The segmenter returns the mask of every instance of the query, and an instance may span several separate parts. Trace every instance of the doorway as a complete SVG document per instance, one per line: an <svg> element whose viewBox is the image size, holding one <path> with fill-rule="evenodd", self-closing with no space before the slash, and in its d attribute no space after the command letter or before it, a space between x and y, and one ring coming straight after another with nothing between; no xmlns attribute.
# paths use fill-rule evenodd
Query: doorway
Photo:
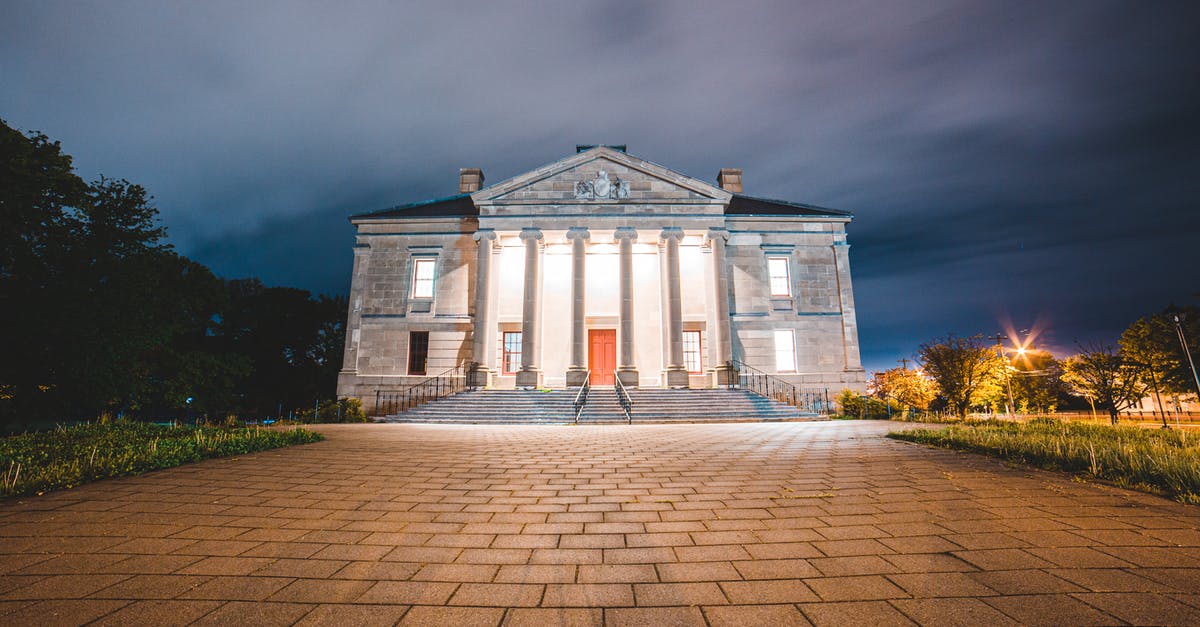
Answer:
<svg viewBox="0 0 1200 627"><path fill-rule="evenodd" d="M614 373L616 366L616 329L590 329L588 333L589 341L589 370L591 374L590 384L595 385L614 385Z"/></svg>

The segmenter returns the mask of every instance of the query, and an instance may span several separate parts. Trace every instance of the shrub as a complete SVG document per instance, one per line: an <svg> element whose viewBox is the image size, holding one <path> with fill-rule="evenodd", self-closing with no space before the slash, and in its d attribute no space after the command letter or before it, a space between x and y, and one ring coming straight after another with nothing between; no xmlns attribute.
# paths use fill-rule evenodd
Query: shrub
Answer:
<svg viewBox="0 0 1200 627"><path fill-rule="evenodd" d="M361 403L358 399L352 398L322 401L317 405L315 417L313 409L300 410L296 415L296 420L305 423L357 423L368 422L368 418L363 411Z"/></svg>

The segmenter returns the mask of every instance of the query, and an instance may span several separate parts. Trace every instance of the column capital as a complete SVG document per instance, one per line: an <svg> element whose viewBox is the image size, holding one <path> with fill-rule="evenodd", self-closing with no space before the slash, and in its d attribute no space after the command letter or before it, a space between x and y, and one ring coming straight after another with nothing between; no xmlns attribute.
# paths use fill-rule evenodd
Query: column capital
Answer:
<svg viewBox="0 0 1200 627"><path fill-rule="evenodd" d="M729 231L723 228L709 228L705 236L705 244L711 244L712 240L719 238L724 241L729 239Z"/></svg>
<svg viewBox="0 0 1200 627"><path fill-rule="evenodd" d="M568 240L590 240L590 233L587 227L570 227L565 235Z"/></svg>
<svg viewBox="0 0 1200 627"><path fill-rule="evenodd" d="M614 232L613 236L614 240L623 240L627 239L631 241L636 241L638 237L637 230L633 227L618 227Z"/></svg>
<svg viewBox="0 0 1200 627"><path fill-rule="evenodd" d="M495 240L497 236L493 228L480 228L473 234L473 238L476 242L491 241Z"/></svg>
<svg viewBox="0 0 1200 627"><path fill-rule="evenodd" d="M526 227L521 230L520 239L524 241L533 240L541 241L543 239L543 235L541 229L530 227Z"/></svg>
<svg viewBox="0 0 1200 627"><path fill-rule="evenodd" d="M660 241L666 242L673 239L677 241L682 239L684 237L684 233L681 227L664 227L660 234Z"/></svg>

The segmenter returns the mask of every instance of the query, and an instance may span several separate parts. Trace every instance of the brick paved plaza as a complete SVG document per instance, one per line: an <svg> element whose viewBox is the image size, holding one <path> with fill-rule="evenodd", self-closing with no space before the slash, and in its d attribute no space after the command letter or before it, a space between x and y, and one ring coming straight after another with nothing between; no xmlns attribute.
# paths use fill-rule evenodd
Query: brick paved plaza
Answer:
<svg viewBox="0 0 1200 627"><path fill-rule="evenodd" d="M322 426L326 442L102 482L38 498L0 503L0 624L291 624L555 625L560 624L910 624L1200 624L1200 509L1129 491L1077 482L1062 474L1010 468L995 460L886 440L887 423L813 423L568 427L373 425Z"/></svg>

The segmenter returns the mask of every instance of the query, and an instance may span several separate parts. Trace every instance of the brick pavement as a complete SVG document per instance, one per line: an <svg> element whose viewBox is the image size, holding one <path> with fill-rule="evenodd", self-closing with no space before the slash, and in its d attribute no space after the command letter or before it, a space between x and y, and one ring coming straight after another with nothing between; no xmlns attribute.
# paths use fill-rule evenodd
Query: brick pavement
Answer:
<svg viewBox="0 0 1200 627"><path fill-rule="evenodd" d="M887 423L813 423L563 427L380 425L322 426L326 442L204 463L0 504L0 624L443 624L448 625L669 624L1200 624L1200 510L1144 494L1070 480L1061 474L1010 468L995 460L886 440Z"/></svg>

